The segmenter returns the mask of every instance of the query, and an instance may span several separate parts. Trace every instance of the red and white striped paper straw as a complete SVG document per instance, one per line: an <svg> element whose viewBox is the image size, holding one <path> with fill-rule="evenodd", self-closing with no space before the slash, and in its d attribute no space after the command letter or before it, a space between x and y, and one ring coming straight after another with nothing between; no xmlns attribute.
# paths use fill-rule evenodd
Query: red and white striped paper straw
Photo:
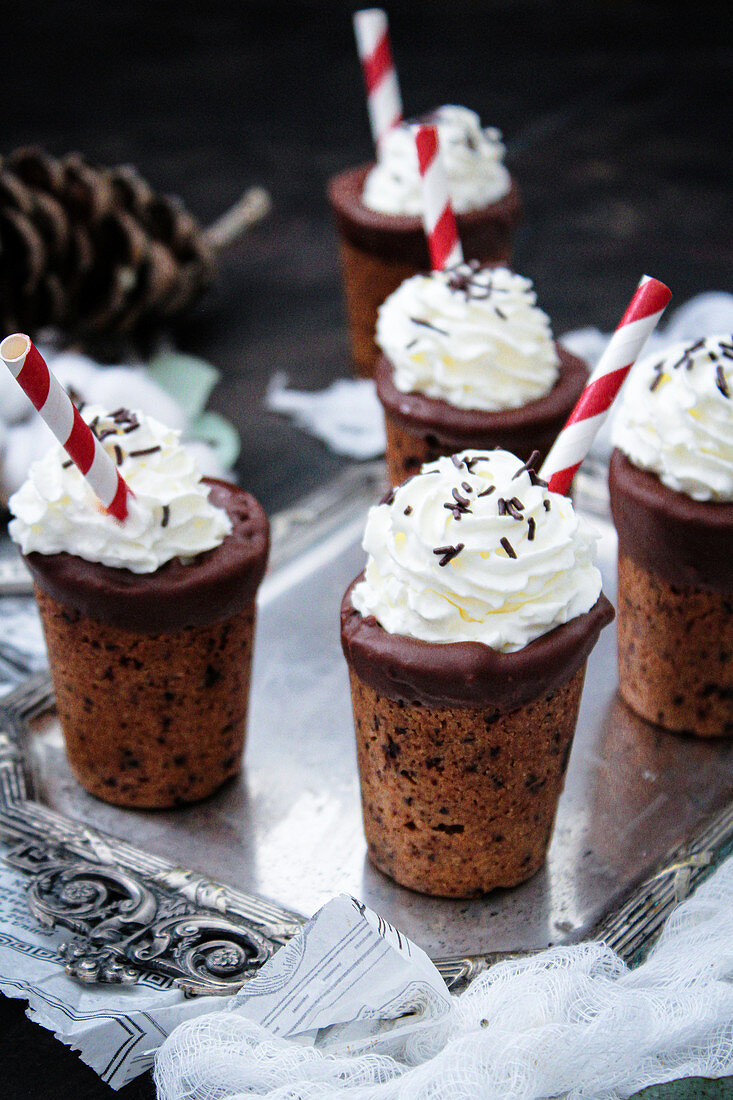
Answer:
<svg viewBox="0 0 733 1100"><path fill-rule="evenodd" d="M438 132L436 125L425 125L416 126L415 135L419 166L423 187L423 219L430 252L432 270L439 271L463 261L463 254L455 218L451 203L447 177L440 155Z"/></svg>
<svg viewBox="0 0 733 1100"><path fill-rule="evenodd" d="M28 336L24 334L13 334L5 338L0 345L0 357L63 447L84 476L107 511L120 521L124 521L128 514L128 498L133 494L114 463L72 402L68 394L50 371L46 363Z"/></svg>
<svg viewBox="0 0 733 1100"><path fill-rule="evenodd" d="M388 132L402 120L402 105L400 92L389 41L387 16L382 9L374 8L354 12L353 23L359 57L361 61L367 93L367 105L372 135L378 156L381 143Z"/></svg>
<svg viewBox="0 0 733 1100"><path fill-rule="evenodd" d="M659 320L671 297L671 292L663 283L649 276L643 276L616 330L588 381L566 424L557 437L539 473L542 478L548 481L550 490L563 494L567 492L579 467L589 451L593 440L604 421L622 384Z"/></svg>

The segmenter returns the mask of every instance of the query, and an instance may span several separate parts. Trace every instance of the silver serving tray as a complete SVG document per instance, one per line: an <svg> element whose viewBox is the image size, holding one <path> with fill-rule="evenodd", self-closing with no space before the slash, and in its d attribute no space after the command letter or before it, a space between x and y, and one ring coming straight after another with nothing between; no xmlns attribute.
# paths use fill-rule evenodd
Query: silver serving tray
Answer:
<svg viewBox="0 0 733 1100"><path fill-rule="evenodd" d="M365 856L347 674L339 644L339 606L344 589L364 564L360 541L367 508L383 491L383 467L376 464L349 468L334 484L273 521L273 561L260 591L248 737L243 773L206 802L173 811L127 811L100 803L79 787L68 768L48 682L42 677L23 686L0 706L0 827L15 863L29 873L31 905L39 918L69 928L78 939L68 947L68 970L87 980L133 981L142 967L156 969L191 992L226 992L235 987L325 901L341 891L359 897L428 951L451 982L467 978L494 958L603 934L628 960L643 950L673 905L728 849L733 839L733 744L670 735L636 717L616 695L615 628L606 629L590 659L577 731L546 866L522 887L469 901L426 898L396 885L373 868ZM575 499L600 533L599 556L605 591L614 601L616 543L601 477L583 475ZM21 591L28 582L7 565L7 584Z"/></svg>

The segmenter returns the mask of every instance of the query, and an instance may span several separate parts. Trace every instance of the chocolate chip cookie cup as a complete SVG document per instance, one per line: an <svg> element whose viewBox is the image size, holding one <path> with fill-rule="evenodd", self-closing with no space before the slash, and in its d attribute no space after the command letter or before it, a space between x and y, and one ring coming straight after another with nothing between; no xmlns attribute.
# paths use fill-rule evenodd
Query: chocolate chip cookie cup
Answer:
<svg viewBox="0 0 733 1100"><path fill-rule="evenodd" d="M417 273L430 271L431 263L421 216L385 214L366 207L361 198L365 180L374 165L368 164L339 174L328 183L328 198L336 223L353 363L356 375L372 378L379 352L374 338L378 307L404 280ZM502 198L479 209L457 214L456 219L464 256L484 262L505 262L510 258L515 229L521 217L521 204L516 183L512 182L510 189Z"/></svg>
<svg viewBox="0 0 733 1100"><path fill-rule="evenodd" d="M733 504L696 501L663 485L652 473L638 469L617 449L610 461L609 478L612 511L618 535L618 639L619 689L623 698L639 716L668 730L704 737L733 737Z"/></svg>
<svg viewBox="0 0 733 1100"><path fill-rule="evenodd" d="M348 589L341 608L341 640L350 675L365 833L370 861L400 884L424 894L467 898L523 882L537 871L545 859L576 724L587 658L614 611L600 589L600 575L593 563L594 539L573 513L571 501L548 492L542 481L508 452L466 452L428 464L369 513L364 545L370 556L365 571ZM448 538L434 546L437 532Z"/></svg>
<svg viewBox="0 0 733 1100"><path fill-rule="evenodd" d="M102 800L127 807L164 808L203 799L240 770L244 746L254 628L256 590L265 570L268 548L268 520L251 495L226 482L210 481L209 501L228 512L233 530L219 546L201 554L189 565L173 559L150 574L136 574L69 555L31 553L24 557L33 577L44 630L59 716L71 770L85 789Z"/></svg>
<svg viewBox="0 0 733 1100"><path fill-rule="evenodd" d="M384 412L387 442L386 456L390 483L395 486L417 472L424 463L470 448L485 449L500 447L526 460L536 448L541 463L578 400L589 375L585 363L557 344L560 365L558 381L548 394L519 408L494 412L459 408L444 400L419 393L404 393L394 386L394 367L384 354L377 361L375 377L378 397Z"/></svg>
<svg viewBox="0 0 733 1100"><path fill-rule="evenodd" d="M349 666L365 832L370 860L389 877L418 892L447 897L470 897L523 882L537 872L545 860L575 730L587 659L602 629L614 616L608 600L602 595L592 610L514 653L502 654L478 643L437 644L387 633L374 618L364 618L351 605L352 585L342 602L342 646Z"/></svg>
<svg viewBox="0 0 733 1100"><path fill-rule="evenodd" d="M376 366L376 388L385 416L388 468L393 485L416 473L424 462L464 450L500 447L526 460L535 450L542 462L582 393L588 377L586 365L554 341L550 319L539 306L532 281L502 265L462 261L451 267L408 279L380 306L375 338L383 353Z"/></svg>
<svg viewBox="0 0 733 1100"><path fill-rule="evenodd" d="M86 437L104 456L127 490L124 520L115 518L100 502L90 483L60 444L31 465L27 480L8 502L14 517L8 527L32 574L46 640L58 714L72 771L90 793L115 804L133 807L166 807L202 799L239 770L244 743L257 589L265 570L269 546L268 518L251 495L227 482L202 479L192 456L180 443L179 433L140 413L122 408L110 412L88 406L80 419Z"/></svg>
<svg viewBox="0 0 733 1100"><path fill-rule="evenodd" d="M648 357L635 366L626 384L622 404L613 425L614 450L609 469L610 504L618 535L618 649L620 694L638 715L666 729L707 738L733 736L733 335L712 336L674 346L661 357Z"/></svg>

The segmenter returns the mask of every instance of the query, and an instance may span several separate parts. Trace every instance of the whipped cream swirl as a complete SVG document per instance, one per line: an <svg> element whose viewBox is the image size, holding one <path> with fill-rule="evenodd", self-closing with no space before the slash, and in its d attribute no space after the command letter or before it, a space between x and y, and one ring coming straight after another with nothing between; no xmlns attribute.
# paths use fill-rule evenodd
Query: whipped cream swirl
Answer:
<svg viewBox="0 0 733 1100"><path fill-rule="evenodd" d="M363 545L369 555L364 578L352 591L353 606L364 616L374 616L386 631L439 643L476 641L502 652L511 652L594 607L601 591L601 575L595 564L596 540L567 498L548 491L544 483L511 453L499 450L486 453L471 450L424 465L418 474L393 491L387 501L369 510Z"/></svg>
<svg viewBox="0 0 733 1100"><path fill-rule="evenodd" d="M503 163L504 148L499 130L492 128L482 129L478 114L461 106L446 105L439 108L423 121L437 125L441 157L446 172L454 213L461 213L486 206L499 200L509 191L511 184L510 176ZM382 213L396 215L423 216L423 194L413 130L410 122L403 122L388 133L381 144L379 161L366 178L362 196L363 205Z"/></svg>
<svg viewBox="0 0 733 1100"><path fill-rule="evenodd" d="M658 355L644 358L633 367L625 384L621 403L613 424L612 441L636 466L656 474L663 484L698 501L733 502L733 335L721 335L673 345L660 360Z"/></svg>
<svg viewBox="0 0 733 1100"><path fill-rule="evenodd" d="M532 282L504 267L482 267L474 260L444 271L416 275L406 280L379 308L375 339L394 367L393 384L401 392L418 392L461 408L494 411L513 409L545 396L555 385L559 372L559 361L548 316L537 306Z"/></svg>
<svg viewBox="0 0 733 1100"><path fill-rule="evenodd" d="M175 556L187 560L219 545L233 529L226 513L208 502L208 488L203 482L194 461L179 442L179 433L140 413L122 409L112 413L91 405L82 412L134 494L127 519L122 524L105 511L85 479L60 445L55 446L31 466L27 480L8 502L14 518L9 525L9 533L24 554L35 552L53 554L64 551L87 560L140 573L150 573Z"/></svg>

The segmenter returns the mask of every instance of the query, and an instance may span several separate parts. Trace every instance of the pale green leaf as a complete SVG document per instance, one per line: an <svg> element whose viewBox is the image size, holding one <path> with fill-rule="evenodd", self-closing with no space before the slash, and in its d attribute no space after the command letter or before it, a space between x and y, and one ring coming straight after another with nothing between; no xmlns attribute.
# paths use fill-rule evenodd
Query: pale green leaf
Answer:
<svg viewBox="0 0 733 1100"><path fill-rule="evenodd" d="M187 433L190 437L204 441L211 446L222 465L226 468L234 466L240 451L240 440L237 432L233 425L217 412L207 410L200 414L191 421Z"/></svg>
<svg viewBox="0 0 733 1100"><path fill-rule="evenodd" d="M220 371L211 364L197 357L174 351L158 353L146 365L146 373L165 391L172 396L190 417L195 418L204 409L213 389L220 377Z"/></svg>

